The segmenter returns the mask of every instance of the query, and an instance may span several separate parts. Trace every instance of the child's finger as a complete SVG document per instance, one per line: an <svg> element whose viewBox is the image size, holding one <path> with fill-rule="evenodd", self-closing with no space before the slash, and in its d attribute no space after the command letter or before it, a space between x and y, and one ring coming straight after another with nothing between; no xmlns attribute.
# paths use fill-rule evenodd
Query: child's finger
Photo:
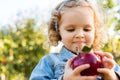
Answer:
<svg viewBox="0 0 120 80"><path fill-rule="evenodd" d="M103 58L103 63L104 67L111 69L114 67L114 63L115 63L113 59L105 58Z"/></svg>
<svg viewBox="0 0 120 80"><path fill-rule="evenodd" d="M108 58L113 59L114 58L112 54L107 52L105 52L104 55L105 56Z"/></svg>
<svg viewBox="0 0 120 80"><path fill-rule="evenodd" d="M104 68L101 68L97 69L98 72L103 74L105 80L119 80L115 78L117 78L115 73L113 69Z"/></svg>
<svg viewBox="0 0 120 80"><path fill-rule="evenodd" d="M90 65L88 64L83 64L85 65L81 65L75 68L73 72L76 74L79 74L84 70L90 67Z"/></svg>
<svg viewBox="0 0 120 80"><path fill-rule="evenodd" d="M96 51L93 53L103 56L105 54L101 51Z"/></svg>
<svg viewBox="0 0 120 80"><path fill-rule="evenodd" d="M80 80L96 80L97 78L97 76L82 76L82 79Z"/></svg>
<svg viewBox="0 0 120 80"><path fill-rule="evenodd" d="M109 73L109 69L105 68L101 68L97 69L98 72L104 74L108 74Z"/></svg>
<svg viewBox="0 0 120 80"><path fill-rule="evenodd" d="M97 54L101 56L113 59L114 58L112 54L107 52L97 51L95 51L95 54Z"/></svg>

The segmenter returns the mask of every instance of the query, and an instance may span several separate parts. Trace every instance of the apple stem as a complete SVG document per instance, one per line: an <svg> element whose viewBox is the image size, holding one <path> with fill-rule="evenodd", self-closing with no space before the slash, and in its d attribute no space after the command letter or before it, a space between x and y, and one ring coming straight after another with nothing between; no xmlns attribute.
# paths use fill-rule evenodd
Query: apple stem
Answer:
<svg viewBox="0 0 120 80"><path fill-rule="evenodd" d="M80 51L78 46L77 48L76 46L76 54L80 56L81 57Z"/></svg>
<svg viewBox="0 0 120 80"><path fill-rule="evenodd" d="M79 54L79 50L77 46L76 48L76 50L77 56Z"/></svg>

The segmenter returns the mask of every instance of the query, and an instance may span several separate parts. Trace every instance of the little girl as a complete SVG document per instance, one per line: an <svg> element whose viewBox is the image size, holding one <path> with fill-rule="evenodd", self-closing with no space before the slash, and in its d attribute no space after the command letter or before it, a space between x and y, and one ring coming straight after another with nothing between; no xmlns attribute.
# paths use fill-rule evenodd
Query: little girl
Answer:
<svg viewBox="0 0 120 80"><path fill-rule="evenodd" d="M120 67L115 62L112 55L110 53L106 52L102 52L101 49L106 40L103 28L102 22L99 17L96 10L94 8L91 3L86 0L65 0L57 6L53 12L51 18L48 29L49 39L52 45L57 46L60 41L64 44L60 52L58 53L52 53L47 55L42 58L38 64L34 69L30 77L30 80L120 80ZM89 64L85 64L78 67L73 70L71 67L71 64L76 54L76 47L78 47L80 51L85 45L88 46L93 46L93 51L98 53L99 54L103 57L104 57L102 61L103 61L104 68L99 68L97 71L103 76L98 75L92 76L82 76L81 73L84 70L90 67L90 65Z"/></svg>

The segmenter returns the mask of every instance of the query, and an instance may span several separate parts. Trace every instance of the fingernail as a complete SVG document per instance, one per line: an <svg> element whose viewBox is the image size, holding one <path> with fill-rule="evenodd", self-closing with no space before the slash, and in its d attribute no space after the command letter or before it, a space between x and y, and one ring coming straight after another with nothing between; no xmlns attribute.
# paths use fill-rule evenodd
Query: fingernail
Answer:
<svg viewBox="0 0 120 80"><path fill-rule="evenodd" d="M90 64L85 64L85 66L90 67Z"/></svg>
<svg viewBox="0 0 120 80"><path fill-rule="evenodd" d="M104 61L108 58L104 57L103 60Z"/></svg>

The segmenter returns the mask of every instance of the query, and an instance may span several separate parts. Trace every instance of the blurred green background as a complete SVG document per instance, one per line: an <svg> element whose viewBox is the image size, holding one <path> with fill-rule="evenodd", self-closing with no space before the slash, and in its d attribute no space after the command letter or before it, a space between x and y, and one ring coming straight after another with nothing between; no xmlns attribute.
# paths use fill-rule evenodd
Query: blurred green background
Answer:
<svg viewBox="0 0 120 80"><path fill-rule="evenodd" d="M46 40L47 42L47 32L46 34L47 25L45 21L43 20L41 15L41 22L37 21L37 18L32 18L22 17L22 19L14 22L14 24L10 25L11 24L7 24L5 25L9 28L6 29L2 28L0 30L0 80L28 80L30 76L31 72L35 66L42 57L43 56L50 52L50 48L46 47L48 46L47 43L45 47ZM112 53L116 62L120 65L120 8L119 3L113 0L97 0L97 4L103 9L103 15L108 31L110 31L108 37L109 37L109 41L102 50ZM42 23L41 24L37 26L38 23ZM14 28L12 27L15 26Z"/></svg>

